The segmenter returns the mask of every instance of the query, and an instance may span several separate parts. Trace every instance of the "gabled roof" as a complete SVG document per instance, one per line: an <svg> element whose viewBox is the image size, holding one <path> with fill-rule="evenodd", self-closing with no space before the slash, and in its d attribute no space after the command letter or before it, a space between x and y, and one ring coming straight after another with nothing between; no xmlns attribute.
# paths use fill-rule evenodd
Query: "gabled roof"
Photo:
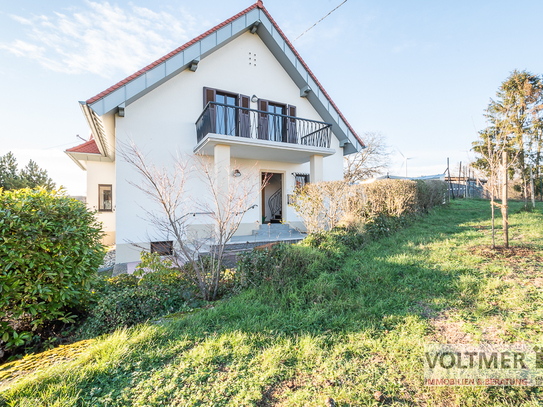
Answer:
<svg viewBox="0 0 543 407"><path fill-rule="evenodd" d="M100 150L99 150L95 140L93 140L92 135L90 140L86 142L66 150L66 152L84 153L93 154L100 154Z"/></svg>
<svg viewBox="0 0 543 407"><path fill-rule="evenodd" d="M149 92L180 72L190 67L194 67L203 58L248 30L258 34L301 90L300 94L307 98L324 120L332 123L334 133L339 138L345 154L353 153L365 147L362 141L348 122L290 42L265 8L261 0L240 12L130 76L84 102L80 102L91 127L99 133L101 131L96 122L100 116L125 107L135 100ZM106 138L104 134L96 134L103 154L109 156L110 154L104 146Z"/></svg>

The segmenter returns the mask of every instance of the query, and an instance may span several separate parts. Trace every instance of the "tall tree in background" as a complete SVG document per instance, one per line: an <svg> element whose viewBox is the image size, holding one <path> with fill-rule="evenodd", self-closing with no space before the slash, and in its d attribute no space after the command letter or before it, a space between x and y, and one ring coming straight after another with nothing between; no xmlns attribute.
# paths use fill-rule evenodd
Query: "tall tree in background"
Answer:
<svg viewBox="0 0 543 407"><path fill-rule="evenodd" d="M44 187L49 190L55 189L55 183L49 178L46 170L39 167L35 161L30 160L26 167L20 171L20 176L27 187L33 189L40 186Z"/></svg>
<svg viewBox="0 0 543 407"><path fill-rule="evenodd" d="M522 182L522 193L526 206L528 194L529 166L540 166L541 154L536 153L541 150L541 118L543 107L543 84L540 76L532 74L526 71L515 71L502 83L498 91L496 100L491 100L487 110L487 115L493 123L497 123L508 135L517 150L517 157L515 169Z"/></svg>
<svg viewBox="0 0 543 407"><path fill-rule="evenodd" d="M489 124L487 128L479 132L479 139L473 143L473 150L479 155L473 166L488 175L491 195L493 248L495 246L494 235L494 206L500 207L502 213L504 242L504 246L508 248L507 180L516 173L520 176L523 186L523 195L527 206L529 164L539 166L541 157L541 117L543 106L543 85L540 77L525 71L515 71L500 85L496 100L491 99L485 114ZM494 195L501 178L502 203L494 203Z"/></svg>
<svg viewBox="0 0 543 407"><path fill-rule="evenodd" d="M372 178L376 176L384 173L389 163L389 153L385 138L382 134L374 132L364 133L364 143L367 147L359 152L346 157L345 159L344 176L345 180L349 182L357 182Z"/></svg>
<svg viewBox="0 0 543 407"><path fill-rule="evenodd" d="M48 175L46 170L42 169L32 160L30 160L26 167L19 171L17 162L15 157L10 151L5 155L0 157L0 188L7 190L12 190L24 188L29 188L33 189L41 186L49 190L54 189L56 185Z"/></svg>

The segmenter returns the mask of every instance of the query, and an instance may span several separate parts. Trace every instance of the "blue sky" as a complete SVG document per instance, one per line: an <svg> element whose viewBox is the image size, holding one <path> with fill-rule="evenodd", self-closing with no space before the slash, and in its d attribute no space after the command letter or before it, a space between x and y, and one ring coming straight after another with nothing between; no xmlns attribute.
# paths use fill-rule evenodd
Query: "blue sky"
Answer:
<svg viewBox="0 0 543 407"><path fill-rule="evenodd" d="M478 130L484 127L483 111L501 83L513 69L526 69L539 75L542 71L543 54L540 49L543 1L380 1L348 0L344 5L293 44L357 132L380 131L393 149L413 158L408 165L410 176L443 172L449 156L453 165L474 157L468 150ZM194 37L251 5L251 1L111 1L22 0L18 2L3 2L0 13L0 155L13 150L22 166L31 158L47 169L56 182L65 185L71 194L85 194L85 175L62 151L81 142L75 136L89 137L89 130L78 105L78 100L86 100ZM297 0L264 0L265 6L291 41L339 4L342 0ZM394 153L390 173L405 174L401 155Z"/></svg>

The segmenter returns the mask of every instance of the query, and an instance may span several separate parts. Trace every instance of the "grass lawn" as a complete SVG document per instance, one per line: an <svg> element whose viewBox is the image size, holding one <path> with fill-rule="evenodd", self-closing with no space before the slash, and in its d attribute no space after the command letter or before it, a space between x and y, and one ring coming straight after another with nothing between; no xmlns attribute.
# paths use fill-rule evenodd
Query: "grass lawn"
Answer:
<svg viewBox="0 0 543 407"><path fill-rule="evenodd" d="M438 209L392 236L378 240L349 255L337 272L322 272L313 283L314 292L289 292L290 300L274 304L268 288L251 289L200 312L160 324L146 324L99 338L89 343L73 357L16 378L0 394L0 404L11 406L118 406L193 405L210 406L237 405L324 406L326 397L332 397L338 406L379 405L463 405L468 406L543 405L543 391L536 387L427 387L423 385L422 360L424 345L430 343L524 342L543 343L543 204L533 212L520 212L521 203L510 204L511 252L490 251L490 211L488 201L453 201L450 206ZM375 392L381 392L383 397L378 401Z"/></svg>

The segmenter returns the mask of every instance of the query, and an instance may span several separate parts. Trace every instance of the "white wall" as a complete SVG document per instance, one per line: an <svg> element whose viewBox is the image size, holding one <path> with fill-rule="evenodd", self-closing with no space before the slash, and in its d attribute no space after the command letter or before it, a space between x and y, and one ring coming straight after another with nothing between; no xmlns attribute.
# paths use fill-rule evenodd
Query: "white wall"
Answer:
<svg viewBox="0 0 543 407"><path fill-rule="evenodd" d="M98 212L98 220L102 222L103 230L106 234L104 241L105 244L114 244L115 240L115 231L116 227L115 222L116 207L115 168L115 163L102 162L96 161L87 161L87 205L92 209L97 211L99 203L99 198L98 194L99 190L99 184L111 184L112 188L113 212Z"/></svg>
<svg viewBox="0 0 543 407"><path fill-rule="evenodd" d="M247 32L200 61L196 72L186 70L125 108L125 117L116 117L115 127L116 147L131 139L155 164L168 167L176 153L190 155L197 144L195 122L203 110L203 87L209 87L247 95L296 106L298 117L322 121L322 119L307 100L300 97L298 88L258 36ZM116 196L117 218L116 241L118 245L130 242L143 242L168 238L157 233L153 226L143 220L147 216L141 206L148 210L156 208L142 193L126 181L139 182L140 178L118 154L116 160ZM283 172L285 195L294 189L294 172L309 173L309 163L301 164L284 163L279 161L263 161L258 163L256 171ZM334 135L331 146L337 153L324 159L324 180L341 179L343 170L342 148ZM240 229L244 234L261 221L260 208L248 212L243 221L245 226ZM194 196L202 196L202 186L196 179L188 184L188 191ZM290 207L283 214L286 221L297 222L299 218ZM254 168L255 162L250 160L238 160L232 158L232 169L236 164ZM254 200L260 207L261 197ZM256 109L257 103L251 103L251 108ZM282 208L287 208L285 198ZM249 58L251 52L251 64Z"/></svg>

